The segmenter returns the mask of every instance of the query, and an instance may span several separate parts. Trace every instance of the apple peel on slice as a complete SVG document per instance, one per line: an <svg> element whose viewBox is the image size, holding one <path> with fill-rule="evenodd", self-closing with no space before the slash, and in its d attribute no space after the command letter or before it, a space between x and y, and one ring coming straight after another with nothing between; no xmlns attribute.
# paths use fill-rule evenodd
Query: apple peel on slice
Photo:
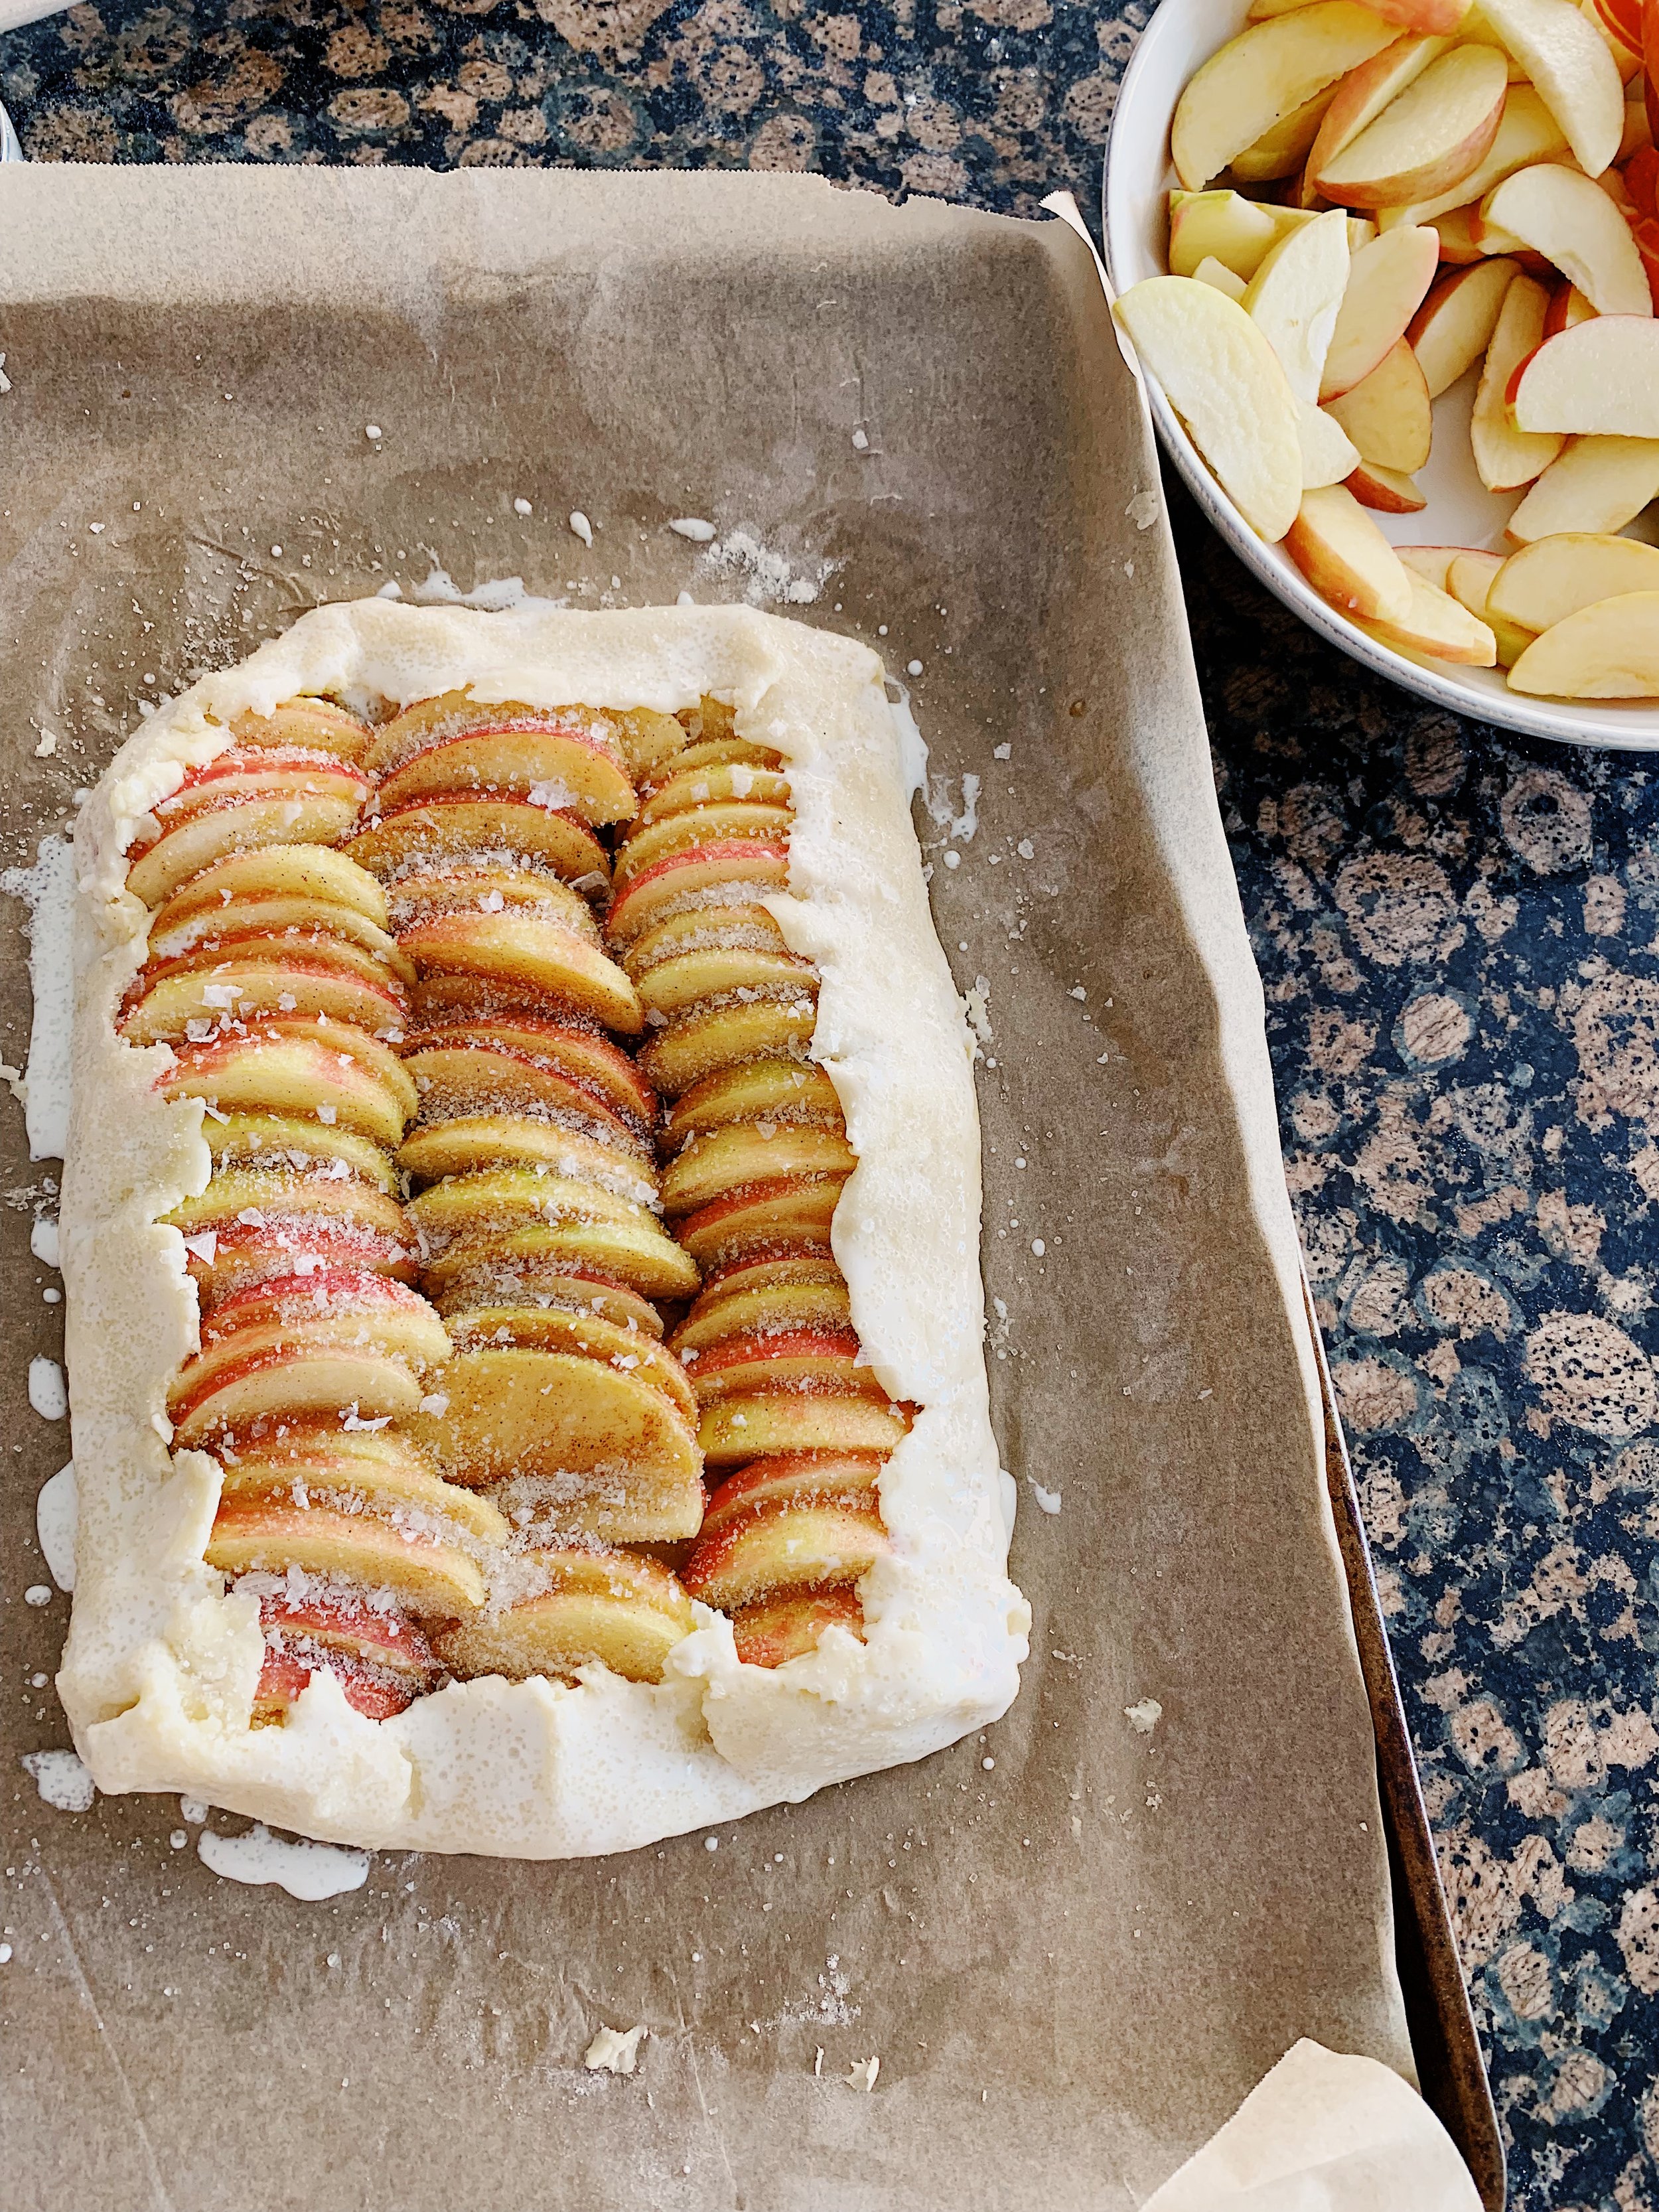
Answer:
<svg viewBox="0 0 1659 2212"><path fill-rule="evenodd" d="M1492 610L1534 633L1547 629L1583 608L1601 600L1632 593L1659 592L1659 548L1618 535L1573 532L1553 536L1527 546L1504 562L1491 586L1489 597Z"/></svg>
<svg viewBox="0 0 1659 2212"><path fill-rule="evenodd" d="M1362 460L1346 480L1346 487L1360 504L1378 512L1399 514L1421 513L1428 501L1411 474L1374 462Z"/></svg>
<svg viewBox="0 0 1659 2212"><path fill-rule="evenodd" d="M1650 316L1601 314L1559 333L1519 360L1510 397L1515 421L1522 431L1659 440L1659 322Z"/></svg>
<svg viewBox="0 0 1659 2212"><path fill-rule="evenodd" d="M1543 284L1522 273L1515 276L1506 291L1484 365L1471 419L1471 440L1477 471L1488 491L1512 489L1531 482L1557 458L1561 440L1554 434L1523 434L1510 419L1505 397L1513 373L1539 346L1549 296Z"/></svg>
<svg viewBox="0 0 1659 2212"><path fill-rule="evenodd" d="M1463 44L1432 60L1352 142L1311 168L1313 181L1322 197L1344 205L1375 209L1426 199L1460 183L1484 161L1496 137L1506 102L1507 68L1504 55L1493 46Z"/></svg>
<svg viewBox="0 0 1659 2212"><path fill-rule="evenodd" d="M1242 304L1268 340L1297 399L1307 404L1316 400L1325 358L1331 343L1349 276L1351 260L1346 215L1337 208L1290 232L1267 255L1247 288Z"/></svg>
<svg viewBox="0 0 1659 2212"><path fill-rule="evenodd" d="M1530 163L1552 159L1569 151L1565 134L1535 90L1528 84L1511 84L1498 128L1488 153L1474 169L1452 186L1422 201L1379 209L1376 216L1380 230L1427 223L1476 203L1507 176Z"/></svg>
<svg viewBox="0 0 1659 2212"><path fill-rule="evenodd" d="M1404 334L1426 295L1439 262L1440 240L1433 228L1422 226L1382 232L1352 255L1349 279L1322 375L1319 398L1323 403L1351 389L1375 369Z"/></svg>
<svg viewBox="0 0 1659 2212"><path fill-rule="evenodd" d="M1490 628L1468 611L1457 599L1417 575L1410 575L1411 601L1405 617L1395 619L1358 619L1358 626L1380 641L1433 659L1479 666L1494 666L1497 658L1496 641Z"/></svg>
<svg viewBox="0 0 1659 2212"><path fill-rule="evenodd" d="M1349 491L1340 486L1308 492L1285 539L1286 549L1308 580L1322 596L1346 612L1370 618L1404 619L1411 606L1413 580L1401 564L1390 545Z"/></svg>
<svg viewBox="0 0 1659 2212"><path fill-rule="evenodd" d="M1170 135L1174 163L1184 185L1199 191L1235 158L1328 86L1394 40L1398 32L1372 10L1345 0L1316 0L1290 15L1250 27L1221 47L1188 82L1176 111Z"/></svg>
<svg viewBox="0 0 1659 2212"><path fill-rule="evenodd" d="M1432 410L1426 378L1409 343L1401 337L1367 377L1327 404L1331 416L1340 424L1364 461L1409 475L1428 462L1432 434Z"/></svg>
<svg viewBox="0 0 1659 2212"><path fill-rule="evenodd" d="M1646 275L1629 225L1608 196L1578 170L1557 162L1535 164L1518 171L1496 186L1480 204L1482 232L1494 226L1542 255L1563 272L1600 315L1652 316L1652 301Z"/></svg>
<svg viewBox="0 0 1659 2212"><path fill-rule="evenodd" d="M1138 284L1121 296L1112 310L1148 372L1158 380L1221 485L1259 535L1272 543L1282 538L1294 520L1302 495L1303 466L1295 396L1269 341L1242 307L1212 288L1179 277L1156 277Z"/></svg>
<svg viewBox="0 0 1659 2212"><path fill-rule="evenodd" d="M1511 688L1536 696L1583 699L1644 699L1659 697L1659 590L1621 594L1583 607L1542 633L1509 672Z"/></svg>
<svg viewBox="0 0 1659 2212"><path fill-rule="evenodd" d="M1484 356L1491 340L1509 283L1517 272L1514 261L1500 257L1484 259L1451 272L1435 284L1409 326L1406 336L1422 370L1431 400L1449 388Z"/></svg>
<svg viewBox="0 0 1659 2212"><path fill-rule="evenodd" d="M1448 37L1419 34L1400 38L1344 77L1333 93L1308 158L1306 184L1317 191L1320 173L1350 146L1451 44Z"/></svg>

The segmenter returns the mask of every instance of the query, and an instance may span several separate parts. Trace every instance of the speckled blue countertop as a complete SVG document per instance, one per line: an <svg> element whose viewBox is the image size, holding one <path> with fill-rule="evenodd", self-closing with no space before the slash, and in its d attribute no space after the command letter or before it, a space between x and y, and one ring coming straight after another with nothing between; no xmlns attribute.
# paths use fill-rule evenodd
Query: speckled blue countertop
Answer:
<svg viewBox="0 0 1659 2212"><path fill-rule="evenodd" d="M1659 1647L1659 775L1648 759L1525 748L1395 691L1318 641L1259 590L1171 490L1222 804L1266 991L1287 1168L1347 1424L1412 1725L1522 2212L1653 2212L1659 2204L1659 1731L1653 1655ZM0 37L0 88L30 159L810 167L895 192L913 189L1019 214L1061 185L1093 209L1118 77L1149 8L1089 9L1059 0L902 0L854 8L743 0L274 0L198 6L111 0Z"/></svg>

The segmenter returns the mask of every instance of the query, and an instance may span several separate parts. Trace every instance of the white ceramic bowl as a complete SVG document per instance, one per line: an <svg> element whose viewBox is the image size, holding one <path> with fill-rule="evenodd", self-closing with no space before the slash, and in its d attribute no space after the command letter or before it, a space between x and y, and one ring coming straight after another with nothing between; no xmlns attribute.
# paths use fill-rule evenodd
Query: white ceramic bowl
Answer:
<svg viewBox="0 0 1659 2212"><path fill-rule="evenodd" d="M1220 489L1156 385L1146 380L1159 440L1206 515L1261 581L1305 622L1359 662L1446 708L1532 735L1572 744L1632 750L1659 748L1659 712L1651 706L1541 702L1509 690L1501 672L1445 664L1431 670L1364 635L1313 592L1282 547L1264 544ZM1103 201L1103 231L1111 278L1116 291L1167 270L1167 190L1178 182L1169 157L1170 126L1180 94L1194 70L1222 44L1245 27L1249 0L1164 0L1141 38L1123 79L1107 153ZM1503 528L1522 494L1492 495L1482 487L1474 465L1468 429L1479 370L1474 370L1435 402L1434 450L1419 480L1429 503L1418 514L1373 516L1394 543L1462 545L1508 552ZM1631 533L1659 542L1651 508Z"/></svg>

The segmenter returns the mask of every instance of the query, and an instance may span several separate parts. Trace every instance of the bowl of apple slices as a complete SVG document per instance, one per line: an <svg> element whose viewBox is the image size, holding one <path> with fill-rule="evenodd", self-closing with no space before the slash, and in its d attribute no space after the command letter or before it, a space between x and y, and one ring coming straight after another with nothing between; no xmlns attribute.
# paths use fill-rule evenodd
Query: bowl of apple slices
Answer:
<svg viewBox="0 0 1659 2212"><path fill-rule="evenodd" d="M1125 74L1107 157L1103 222L1118 327L1140 368L1163 445L1210 520L1279 599L1358 660L1450 708L1553 740L1637 749L1659 745L1659 0L1163 0Z"/></svg>

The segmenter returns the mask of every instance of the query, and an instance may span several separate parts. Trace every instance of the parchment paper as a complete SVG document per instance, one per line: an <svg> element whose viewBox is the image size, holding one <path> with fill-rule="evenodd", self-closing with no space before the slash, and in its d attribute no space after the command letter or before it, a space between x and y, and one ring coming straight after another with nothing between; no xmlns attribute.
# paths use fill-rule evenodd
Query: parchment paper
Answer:
<svg viewBox="0 0 1659 2212"><path fill-rule="evenodd" d="M802 179L19 167L0 174L0 711L9 845L25 860L151 697L234 658L310 602L449 572L461 589L506 576L582 605L787 591L785 610L869 638L910 686L936 777L926 830L939 930L981 1029L994 1419L1022 1498L1012 1569L1036 1607L1034 1658L1008 1720L947 1753L722 1831L598 1863L376 1860L365 1888L322 1905L234 1887L207 1871L173 1801L105 1800L81 1816L43 1806L15 1754L67 1740L50 1690L65 1601L33 1608L32 1499L66 1437L27 1409L22 1365L58 1334L27 1240L45 1185L7 1111L4 1613L8 1746L7 2201L22 2207L294 2212L1129 2207L1174 2171L1300 2036L1407 2069L1368 1717L1325 1500L1259 1000L1218 821L1156 466L1086 249L1068 231L915 203L902 210ZM649 2027L631 2079L582 2068L596 2027ZM0 1006L12 1060L27 1030L23 939L11 921ZM720 556L665 526L710 520ZM844 2077L879 2055L873 2091Z"/></svg>

